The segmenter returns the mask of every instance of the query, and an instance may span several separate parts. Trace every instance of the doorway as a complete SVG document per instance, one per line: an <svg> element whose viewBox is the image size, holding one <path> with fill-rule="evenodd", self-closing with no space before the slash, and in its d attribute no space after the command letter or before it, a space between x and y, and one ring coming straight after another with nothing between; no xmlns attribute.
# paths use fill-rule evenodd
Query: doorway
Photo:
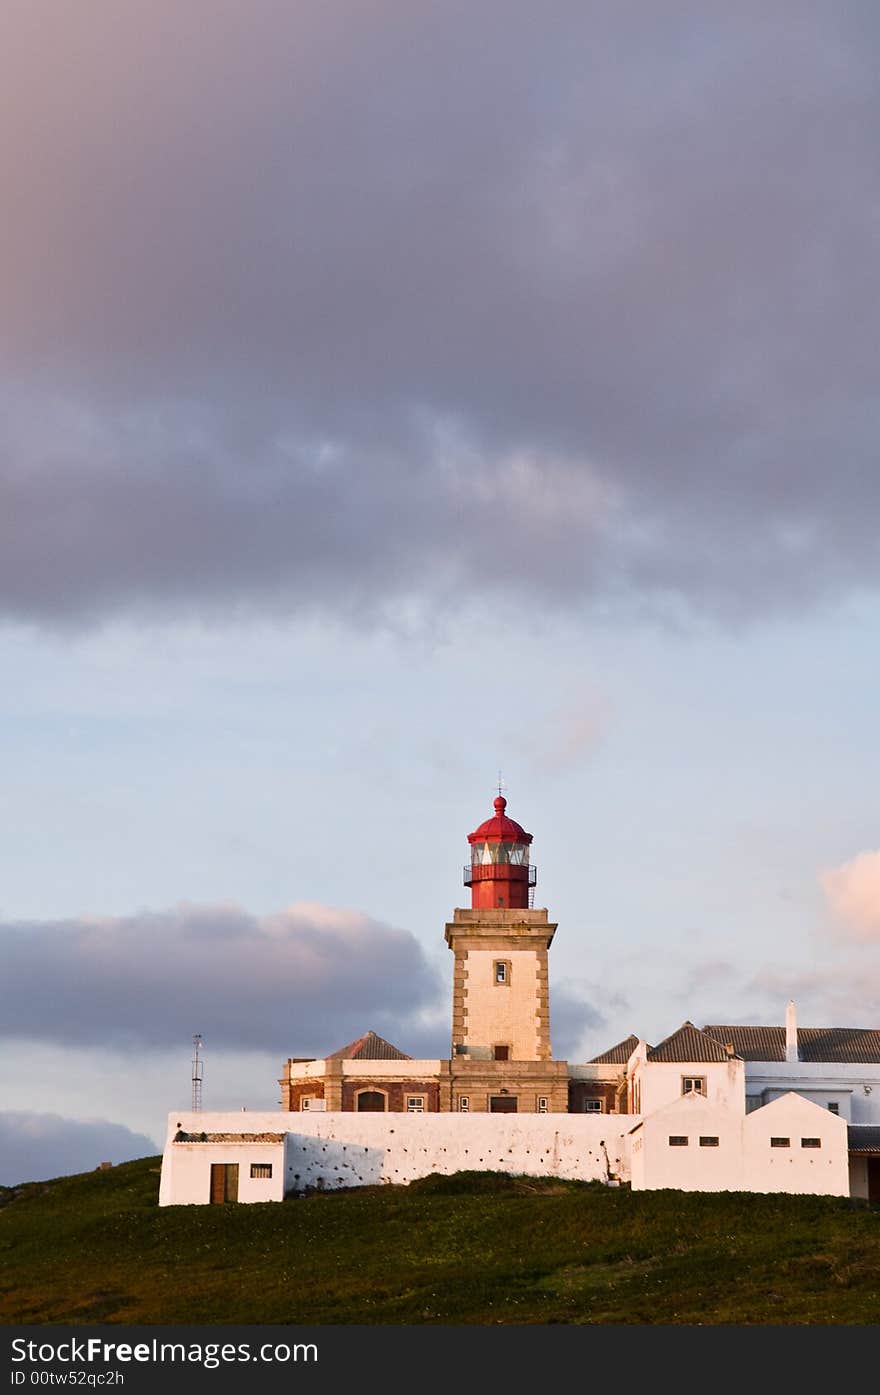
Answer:
<svg viewBox="0 0 880 1395"><path fill-rule="evenodd" d="M210 1198L211 1204L215 1204L238 1201L239 1164L211 1164Z"/></svg>
<svg viewBox="0 0 880 1395"><path fill-rule="evenodd" d="M503 1095L505 1096L491 1096L489 1102L490 1112L509 1113L516 1113L518 1102L515 1096Z"/></svg>

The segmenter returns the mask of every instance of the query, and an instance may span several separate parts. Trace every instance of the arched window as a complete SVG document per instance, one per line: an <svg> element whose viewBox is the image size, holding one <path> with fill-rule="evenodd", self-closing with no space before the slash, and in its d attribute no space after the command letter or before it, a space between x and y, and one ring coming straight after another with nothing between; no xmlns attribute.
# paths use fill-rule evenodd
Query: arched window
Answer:
<svg viewBox="0 0 880 1395"><path fill-rule="evenodd" d="M384 1094L378 1091L370 1090L360 1091L357 1097L357 1112L386 1112L386 1098Z"/></svg>

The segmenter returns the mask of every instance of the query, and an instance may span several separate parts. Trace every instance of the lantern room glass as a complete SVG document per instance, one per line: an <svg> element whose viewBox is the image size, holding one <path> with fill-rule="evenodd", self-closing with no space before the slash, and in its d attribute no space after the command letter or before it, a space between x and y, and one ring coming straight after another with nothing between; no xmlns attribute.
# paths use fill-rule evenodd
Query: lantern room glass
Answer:
<svg viewBox="0 0 880 1395"><path fill-rule="evenodd" d="M483 842L472 845L471 860L472 865L503 864L517 866L529 866L529 845L524 843L502 842Z"/></svg>

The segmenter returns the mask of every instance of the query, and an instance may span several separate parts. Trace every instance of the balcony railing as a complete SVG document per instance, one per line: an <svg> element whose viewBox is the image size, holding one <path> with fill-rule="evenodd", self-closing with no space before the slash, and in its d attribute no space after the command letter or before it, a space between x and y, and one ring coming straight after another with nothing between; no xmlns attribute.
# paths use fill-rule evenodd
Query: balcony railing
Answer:
<svg viewBox="0 0 880 1395"><path fill-rule="evenodd" d="M486 880L524 881L529 887L535 887L537 879L537 867L533 864L526 866L509 863L484 863L479 864L465 864L463 871L464 886L470 886L475 882Z"/></svg>

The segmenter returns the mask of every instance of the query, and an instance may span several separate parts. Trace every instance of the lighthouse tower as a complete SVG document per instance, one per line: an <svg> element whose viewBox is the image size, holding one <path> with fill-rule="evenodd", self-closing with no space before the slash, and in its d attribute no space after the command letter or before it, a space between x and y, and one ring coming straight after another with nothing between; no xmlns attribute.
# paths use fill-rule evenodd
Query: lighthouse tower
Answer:
<svg viewBox="0 0 880 1395"><path fill-rule="evenodd" d="M468 835L470 859L464 870L464 882L471 892L471 908L455 910L444 935L454 955L452 1045L453 1107L507 1112L564 1111L567 1107L567 1079L564 1063L552 1060L549 1011L548 954L557 926L549 921L547 910L531 906L537 870L530 860L532 836L506 814L507 801L500 794L494 801L494 814Z"/></svg>

